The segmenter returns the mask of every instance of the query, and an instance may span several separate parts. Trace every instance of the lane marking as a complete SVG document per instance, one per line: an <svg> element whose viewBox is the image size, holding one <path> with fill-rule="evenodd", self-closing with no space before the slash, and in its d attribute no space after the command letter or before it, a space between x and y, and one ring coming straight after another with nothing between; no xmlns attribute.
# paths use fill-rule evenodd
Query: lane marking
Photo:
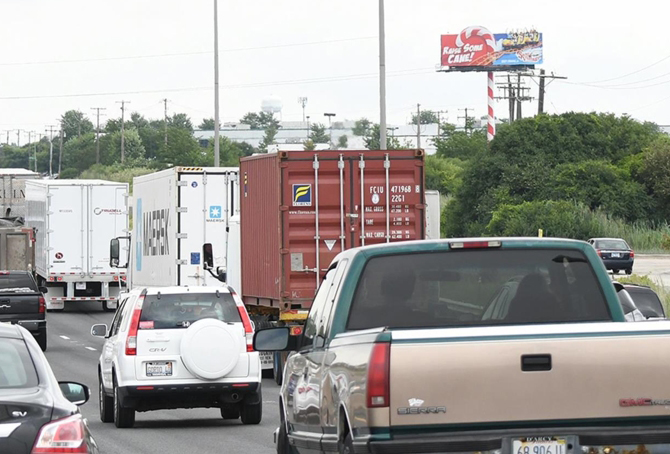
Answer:
<svg viewBox="0 0 670 454"><path fill-rule="evenodd" d="M66 336L62 335L58 336L61 337L61 338L66 340L70 340L70 338Z"/></svg>
<svg viewBox="0 0 670 454"><path fill-rule="evenodd" d="M86 346L85 348L91 351L97 351L96 349L92 347Z"/></svg>

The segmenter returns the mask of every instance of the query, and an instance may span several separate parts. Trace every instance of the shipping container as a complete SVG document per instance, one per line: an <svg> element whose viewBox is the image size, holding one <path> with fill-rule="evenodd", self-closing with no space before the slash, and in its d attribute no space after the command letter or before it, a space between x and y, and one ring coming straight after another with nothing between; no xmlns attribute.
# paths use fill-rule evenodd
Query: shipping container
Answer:
<svg viewBox="0 0 670 454"><path fill-rule="evenodd" d="M20 217L24 218L26 213L25 208L25 180L40 179L40 174L21 168L6 168L0 170L0 209L1 207L0 217L5 218L15 218Z"/></svg>
<svg viewBox="0 0 670 454"><path fill-rule="evenodd" d="M227 268L230 218L239 213L239 169L226 167L176 167L133 179L133 231L130 242L129 266L131 286L162 286L185 285L192 286L223 285L203 268L202 248L204 243L212 243L215 256L215 263L222 268Z"/></svg>
<svg viewBox="0 0 670 454"><path fill-rule="evenodd" d="M128 235L128 184L98 180L33 180L26 182L26 225L36 229L36 246L35 269L39 285L48 287L47 309L62 310L66 301L101 301L104 309L111 310L115 308L120 289L126 273L110 267L109 244L112 238Z"/></svg>
<svg viewBox="0 0 670 454"><path fill-rule="evenodd" d="M426 208L426 232L425 239L441 239L441 197L439 191L435 190L425 190Z"/></svg>
<svg viewBox="0 0 670 454"><path fill-rule="evenodd" d="M27 271L34 272L35 260L35 229L24 227L10 227L8 228L0 228L0 270L5 271Z"/></svg>
<svg viewBox="0 0 670 454"><path fill-rule="evenodd" d="M272 308L278 311L309 308L319 283L332 259L341 251L353 247L426 238L424 177L424 153L420 150L372 151L329 150L284 152L241 158L240 174L242 179L241 216L242 283L241 292L244 301L253 315L256 308Z"/></svg>

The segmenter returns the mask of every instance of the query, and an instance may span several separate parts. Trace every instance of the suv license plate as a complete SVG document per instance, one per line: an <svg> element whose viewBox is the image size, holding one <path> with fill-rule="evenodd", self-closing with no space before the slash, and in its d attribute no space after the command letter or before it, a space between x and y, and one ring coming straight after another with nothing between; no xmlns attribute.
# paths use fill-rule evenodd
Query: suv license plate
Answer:
<svg viewBox="0 0 670 454"><path fill-rule="evenodd" d="M146 363L146 375L151 377L156 376L172 376L173 372L173 362L153 362L151 363Z"/></svg>
<svg viewBox="0 0 670 454"><path fill-rule="evenodd" d="M552 437L531 437L527 438L514 440L512 454L567 454L567 448L565 439L560 439Z"/></svg>

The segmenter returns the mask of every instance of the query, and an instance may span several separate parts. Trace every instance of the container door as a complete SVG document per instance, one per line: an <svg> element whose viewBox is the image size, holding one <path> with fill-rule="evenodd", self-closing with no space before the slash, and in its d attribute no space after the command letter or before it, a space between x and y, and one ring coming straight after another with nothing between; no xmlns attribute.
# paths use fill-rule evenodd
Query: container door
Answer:
<svg viewBox="0 0 670 454"><path fill-rule="evenodd" d="M87 272L87 221L86 214L88 209L86 193L87 188L81 185L73 186L54 186L48 186L49 200L46 247L50 260L46 263L50 263L49 274L59 274L68 275L75 274L82 275Z"/></svg>
<svg viewBox="0 0 670 454"><path fill-rule="evenodd" d="M342 154L322 152L304 160L293 160L282 169L282 206L286 208L282 211L283 223L283 263L285 280L282 284L282 296L295 304L310 305L317 288L332 260L337 254L352 247L355 241L352 234L358 215L352 199L352 166Z"/></svg>
<svg viewBox="0 0 670 454"><path fill-rule="evenodd" d="M211 243L213 247L215 267L227 268L228 225L232 210L237 210L239 197L237 172L180 174L178 220L178 285L203 286L218 286L223 285L203 268L202 257L202 248L204 243Z"/></svg>
<svg viewBox="0 0 670 454"><path fill-rule="evenodd" d="M127 235L128 224L127 201L127 188L123 186L99 185L92 185L88 187L88 208L87 212L89 225L87 238L88 250L87 264L88 268L87 274L91 277L102 274L119 273L118 269L109 267L109 246L111 239Z"/></svg>

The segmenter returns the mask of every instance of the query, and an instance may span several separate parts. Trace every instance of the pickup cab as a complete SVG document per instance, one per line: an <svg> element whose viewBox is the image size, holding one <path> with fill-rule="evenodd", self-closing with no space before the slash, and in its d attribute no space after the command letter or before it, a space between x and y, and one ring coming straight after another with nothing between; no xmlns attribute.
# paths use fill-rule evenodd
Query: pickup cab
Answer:
<svg viewBox="0 0 670 454"><path fill-rule="evenodd" d="M0 271L0 322L17 324L28 330L34 337L43 351L47 350L47 338L46 303L43 293L46 293L47 289L38 287L32 273L25 271Z"/></svg>
<svg viewBox="0 0 670 454"><path fill-rule="evenodd" d="M287 358L280 395L280 425L275 434L277 453L459 453L568 454L575 453L670 452L670 322L627 323L614 287L598 254L587 242L547 238L478 238L390 243L344 251L333 260L317 292L302 337L290 336L287 328L260 329L255 335L254 348L264 351L296 351Z"/></svg>

